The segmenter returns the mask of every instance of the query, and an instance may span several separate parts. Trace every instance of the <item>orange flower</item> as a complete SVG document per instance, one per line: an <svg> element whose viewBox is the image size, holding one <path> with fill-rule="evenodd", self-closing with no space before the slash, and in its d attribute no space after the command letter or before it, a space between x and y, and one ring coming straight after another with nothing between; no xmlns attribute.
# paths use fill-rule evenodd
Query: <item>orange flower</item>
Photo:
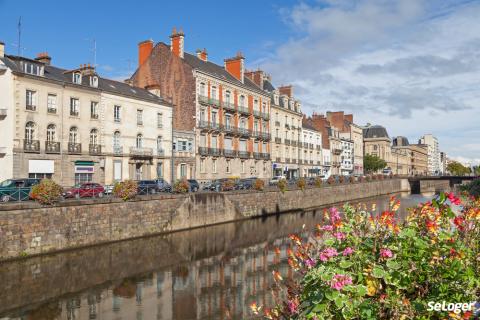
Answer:
<svg viewBox="0 0 480 320"><path fill-rule="evenodd" d="M275 271L272 271L273 276L276 282L277 281L282 281L283 279L279 272L274 270Z"/></svg>

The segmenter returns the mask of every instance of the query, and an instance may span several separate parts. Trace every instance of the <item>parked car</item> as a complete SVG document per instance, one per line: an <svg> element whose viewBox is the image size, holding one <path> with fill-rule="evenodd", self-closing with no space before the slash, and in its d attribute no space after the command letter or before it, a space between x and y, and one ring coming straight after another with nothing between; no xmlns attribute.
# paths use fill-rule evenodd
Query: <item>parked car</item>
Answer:
<svg viewBox="0 0 480 320"><path fill-rule="evenodd" d="M196 191L200 190L200 185L197 180L191 179L186 180L188 181L189 185L189 191L194 192L198 192Z"/></svg>
<svg viewBox="0 0 480 320"><path fill-rule="evenodd" d="M81 184L78 184L71 188L67 190L63 193L63 197L66 198L75 198L80 199L78 198L94 197L98 197L100 198L104 196L105 192L105 190L103 186L97 183L85 183Z"/></svg>
<svg viewBox="0 0 480 320"><path fill-rule="evenodd" d="M137 183L137 194L142 195L151 194L155 194L159 192L159 189L156 180L138 180Z"/></svg>
<svg viewBox="0 0 480 320"><path fill-rule="evenodd" d="M157 185L158 190L161 192L172 192L172 186L162 178L158 178L160 179L156 179L155 181Z"/></svg>
<svg viewBox="0 0 480 320"><path fill-rule="evenodd" d="M277 185L280 180L286 180L286 177L284 176L276 176L272 178L269 182L270 185Z"/></svg>
<svg viewBox="0 0 480 320"><path fill-rule="evenodd" d="M237 180L235 184L235 189L238 190L247 190L252 189L257 179L256 177L249 177L251 178L246 178Z"/></svg>
<svg viewBox="0 0 480 320"><path fill-rule="evenodd" d="M114 185L112 184L108 185L105 185L104 188L104 192L106 195L110 195L113 194Z"/></svg>
<svg viewBox="0 0 480 320"><path fill-rule="evenodd" d="M30 200L30 194L32 187L40 182L40 179L25 178L27 179L10 179L3 181L0 185L0 201L2 202Z"/></svg>

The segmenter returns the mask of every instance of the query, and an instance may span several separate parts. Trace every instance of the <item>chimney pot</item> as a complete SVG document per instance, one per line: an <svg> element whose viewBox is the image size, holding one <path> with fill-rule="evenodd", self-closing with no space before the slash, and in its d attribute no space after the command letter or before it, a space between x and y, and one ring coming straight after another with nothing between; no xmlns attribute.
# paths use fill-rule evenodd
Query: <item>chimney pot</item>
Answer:
<svg viewBox="0 0 480 320"><path fill-rule="evenodd" d="M238 52L236 56L232 58L229 58L224 60L224 64L225 70L226 70L234 77L243 83L244 81L245 68L244 67L244 58L240 51Z"/></svg>
<svg viewBox="0 0 480 320"><path fill-rule="evenodd" d="M153 49L153 40L149 39L141 42L138 44L138 66L140 66L147 60L151 53Z"/></svg>
<svg viewBox="0 0 480 320"><path fill-rule="evenodd" d="M38 56L34 59L46 65L50 65L51 63L51 58L48 54L48 52L42 52L36 55Z"/></svg>
<svg viewBox="0 0 480 320"><path fill-rule="evenodd" d="M172 32L172 35L170 36L171 42L170 48L173 54L183 59L184 57L184 34L182 30L178 33L176 32L176 28L174 28Z"/></svg>

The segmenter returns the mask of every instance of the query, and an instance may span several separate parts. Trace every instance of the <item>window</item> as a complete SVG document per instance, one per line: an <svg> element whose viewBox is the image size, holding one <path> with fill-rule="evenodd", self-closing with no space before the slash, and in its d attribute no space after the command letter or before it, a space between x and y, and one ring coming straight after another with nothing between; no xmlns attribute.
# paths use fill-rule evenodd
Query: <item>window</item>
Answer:
<svg viewBox="0 0 480 320"><path fill-rule="evenodd" d="M245 162L243 159L241 162L241 173L245 173Z"/></svg>
<svg viewBox="0 0 480 320"><path fill-rule="evenodd" d="M245 140L240 140L240 151L245 152L247 151L247 141Z"/></svg>
<svg viewBox="0 0 480 320"><path fill-rule="evenodd" d="M98 133L97 129L92 129L90 132L90 145L98 145Z"/></svg>
<svg viewBox="0 0 480 320"><path fill-rule="evenodd" d="M29 173L29 178L32 179L51 179L52 177L52 173Z"/></svg>
<svg viewBox="0 0 480 320"><path fill-rule="evenodd" d="M79 114L79 99L71 97L70 100L70 115L73 116L78 116Z"/></svg>
<svg viewBox="0 0 480 320"><path fill-rule="evenodd" d="M217 146L217 136L212 136L211 139L211 148L215 148L216 150Z"/></svg>
<svg viewBox="0 0 480 320"><path fill-rule="evenodd" d="M200 147L206 147L206 135L202 134L200 136Z"/></svg>
<svg viewBox="0 0 480 320"><path fill-rule="evenodd" d="M162 136L158 136L157 139L157 150L160 156L161 154L161 152L162 154L164 150L163 149L163 140Z"/></svg>
<svg viewBox="0 0 480 320"><path fill-rule="evenodd" d="M206 96L206 88L205 83L200 83L200 89L199 89L201 97L202 96Z"/></svg>
<svg viewBox="0 0 480 320"><path fill-rule="evenodd" d="M26 90L26 109L28 110L35 111L36 109L37 99L37 95L36 91L28 90Z"/></svg>
<svg viewBox="0 0 480 320"><path fill-rule="evenodd" d="M92 87L96 87L94 88L98 87L98 77L94 76L92 77L90 77L90 86Z"/></svg>
<svg viewBox="0 0 480 320"><path fill-rule="evenodd" d="M26 123L25 130L25 140L31 142L35 137L35 128L36 126L34 122L29 121L29 122Z"/></svg>
<svg viewBox="0 0 480 320"><path fill-rule="evenodd" d="M81 78L82 78L80 73L76 72L74 73L73 74L73 80L72 78L73 83L77 84L81 84L82 80L81 82Z"/></svg>
<svg viewBox="0 0 480 320"><path fill-rule="evenodd" d="M204 123L206 118L205 115L206 115L206 111L205 109L201 109L200 114L200 123Z"/></svg>
<svg viewBox="0 0 480 320"><path fill-rule="evenodd" d="M259 151L259 144L260 143L256 142L254 144L254 152L258 153Z"/></svg>
<svg viewBox="0 0 480 320"><path fill-rule="evenodd" d="M243 95L241 95L239 99L239 105L242 107L246 106L245 105L245 96Z"/></svg>
<svg viewBox="0 0 480 320"><path fill-rule="evenodd" d="M211 93L211 98L216 99L217 99L217 88L214 86L212 86Z"/></svg>
<svg viewBox="0 0 480 320"><path fill-rule="evenodd" d="M230 98L231 100L231 95L230 91L227 90L225 93L225 101L226 103L230 103L231 102Z"/></svg>
<svg viewBox="0 0 480 320"><path fill-rule="evenodd" d="M55 142L56 140L56 126L53 124L49 124L47 127L47 142Z"/></svg>
<svg viewBox="0 0 480 320"><path fill-rule="evenodd" d="M157 172L157 178L163 178L164 173L163 166L163 162L159 162L158 161L156 170Z"/></svg>
<svg viewBox="0 0 480 320"><path fill-rule="evenodd" d="M228 130L231 126L231 117L230 115L226 115L225 118L225 126Z"/></svg>
<svg viewBox="0 0 480 320"><path fill-rule="evenodd" d="M114 154L121 154L123 151L121 145L121 140L120 142L121 136L121 135L119 131L115 131L113 135L113 150Z"/></svg>
<svg viewBox="0 0 480 320"><path fill-rule="evenodd" d="M89 183L93 181L93 174L91 173L75 173L75 184L78 184Z"/></svg>
<svg viewBox="0 0 480 320"><path fill-rule="evenodd" d="M254 132L258 132L259 128L259 124L258 120L255 120L254 123Z"/></svg>
<svg viewBox="0 0 480 320"><path fill-rule="evenodd" d="M182 178L186 178L187 174L187 165L185 164L181 164L180 167L180 177Z"/></svg>
<svg viewBox="0 0 480 320"><path fill-rule="evenodd" d="M43 75L43 73L44 67L31 63L26 63L25 61L23 68L24 72L27 73L35 75Z"/></svg>
<svg viewBox="0 0 480 320"><path fill-rule="evenodd" d="M142 126L143 124L143 110L139 109L137 109L137 125Z"/></svg>
<svg viewBox="0 0 480 320"><path fill-rule="evenodd" d="M91 101L91 119L97 119L99 118L98 113L98 102Z"/></svg>
<svg viewBox="0 0 480 320"><path fill-rule="evenodd" d="M258 111L259 107L259 104L257 99L254 100L253 109L256 111Z"/></svg>
<svg viewBox="0 0 480 320"><path fill-rule="evenodd" d="M201 158L200 161L200 173L205 173L205 159Z"/></svg>
<svg viewBox="0 0 480 320"><path fill-rule="evenodd" d="M240 121L240 126L242 129L246 129L246 119L244 118L243 117Z"/></svg>
<svg viewBox="0 0 480 320"><path fill-rule="evenodd" d="M212 162L212 173L217 173L217 159L213 159Z"/></svg>
<svg viewBox="0 0 480 320"><path fill-rule="evenodd" d="M163 126L163 114L161 113L157 113L157 128L162 128Z"/></svg>
<svg viewBox="0 0 480 320"><path fill-rule="evenodd" d="M56 113L57 109L56 98L58 97L54 94L48 94L47 99L47 112L50 113Z"/></svg>
<svg viewBox="0 0 480 320"><path fill-rule="evenodd" d="M177 150L181 152L186 152L188 149L188 141L186 140L177 140Z"/></svg>
<svg viewBox="0 0 480 320"><path fill-rule="evenodd" d="M230 166L231 161L230 160L226 160L226 173L230 173L231 171L231 164Z"/></svg>
<svg viewBox="0 0 480 320"><path fill-rule="evenodd" d="M233 150L232 139L230 138L225 138L224 143L224 149L229 150Z"/></svg>
<svg viewBox="0 0 480 320"><path fill-rule="evenodd" d="M137 134L136 139L136 147L138 148L142 148L143 146L143 135L141 134Z"/></svg>
<svg viewBox="0 0 480 320"><path fill-rule="evenodd" d="M79 139L78 132L78 128L76 127L71 127L69 131L69 143L78 143Z"/></svg>
<svg viewBox="0 0 480 320"><path fill-rule="evenodd" d="M120 110L121 112L121 107L117 105L115 105L114 108L114 121L116 122L120 122L121 118Z"/></svg>
<svg viewBox="0 0 480 320"><path fill-rule="evenodd" d="M212 124L216 124L217 122L217 114L216 112L212 112L211 119Z"/></svg>

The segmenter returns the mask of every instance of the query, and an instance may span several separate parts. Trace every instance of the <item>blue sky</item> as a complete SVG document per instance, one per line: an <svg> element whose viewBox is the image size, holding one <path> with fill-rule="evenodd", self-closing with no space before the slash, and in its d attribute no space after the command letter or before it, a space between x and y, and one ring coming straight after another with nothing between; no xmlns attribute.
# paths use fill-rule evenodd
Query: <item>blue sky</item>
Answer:
<svg viewBox="0 0 480 320"><path fill-rule="evenodd" d="M480 46L480 0L294 0L272 1L262 0L228 1L50 1L36 2L17 0L0 0L0 39L6 43L6 52L16 54L18 17L22 16L22 44L24 55L34 57L38 52L49 51L55 65L67 68L75 68L80 64L93 63L92 38L97 40L97 64L100 75L120 80L129 76L137 63L137 43L148 38L168 43L173 26L184 28L186 51L193 52L198 48L206 48L212 61L222 64L224 58L232 56L240 50L245 54L248 68L261 68L271 75L275 84L293 84L296 97L301 101L305 113L343 110L354 113L354 121L361 125L368 123L385 125L391 137L404 134L414 144L424 133L431 133L439 138L440 148L454 159L480 163Z"/></svg>

